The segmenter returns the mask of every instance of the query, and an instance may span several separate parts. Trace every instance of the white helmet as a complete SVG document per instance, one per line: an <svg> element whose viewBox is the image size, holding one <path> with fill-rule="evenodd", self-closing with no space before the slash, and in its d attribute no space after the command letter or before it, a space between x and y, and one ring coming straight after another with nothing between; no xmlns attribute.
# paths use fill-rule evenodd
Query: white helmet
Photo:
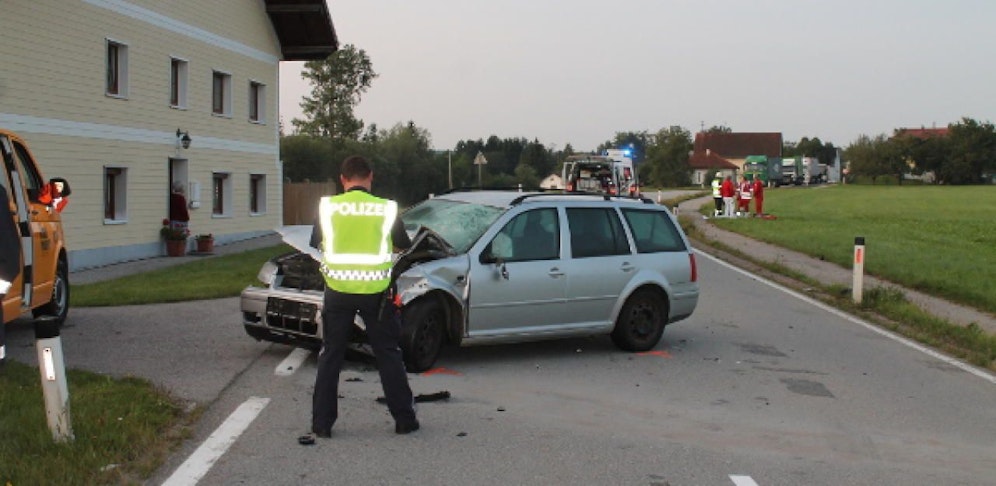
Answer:
<svg viewBox="0 0 996 486"><path fill-rule="evenodd" d="M718 178L722 178L722 176L721 172L716 172L715 177Z"/></svg>

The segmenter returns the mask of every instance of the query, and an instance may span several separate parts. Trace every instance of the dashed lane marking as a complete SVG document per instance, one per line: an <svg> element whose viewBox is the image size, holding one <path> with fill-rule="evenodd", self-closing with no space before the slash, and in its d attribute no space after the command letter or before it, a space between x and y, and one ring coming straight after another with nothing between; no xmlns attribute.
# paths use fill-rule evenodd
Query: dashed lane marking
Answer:
<svg viewBox="0 0 996 486"><path fill-rule="evenodd" d="M699 250L695 250L697 254L725 267L786 293L842 318L858 324L871 331L926 354L978 377L996 385L996 376L982 370L923 346L916 342L884 329L802 294L781 285L739 268Z"/></svg>
<svg viewBox="0 0 996 486"><path fill-rule="evenodd" d="M194 452L163 484L163 486L189 486L194 485L205 476L213 465L241 435L269 403L270 398L250 397L247 401L241 404Z"/></svg>
<svg viewBox="0 0 996 486"><path fill-rule="evenodd" d="M310 351L302 348L296 348L275 368L275 374L278 376L289 376L295 373L301 366L311 353Z"/></svg>
<svg viewBox="0 0 996 486"><path fill-rule="evenodd" d="M759 486L750 476L736 475L729 475L730 478L736 486Z"/></svg>

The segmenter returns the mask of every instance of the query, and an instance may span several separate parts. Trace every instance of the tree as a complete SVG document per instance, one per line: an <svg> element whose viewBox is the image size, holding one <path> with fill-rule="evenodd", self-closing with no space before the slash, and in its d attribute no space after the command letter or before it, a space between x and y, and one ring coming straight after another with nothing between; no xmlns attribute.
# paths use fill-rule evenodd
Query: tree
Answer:
<svg viewBox="0 0 996 486"><path fill-rule="evenodd" d="M675 125L665 129L659 130L653 137L653 144L649 147L646 161L641 172L642 182L657 186L670 187L684 186L690 184L690 171L688 165L689 152L694 148L691 133L680 126Z"/></svg>
<svg viewBox="0 0 996 486"><path fill-rule="evenodd" d="M996 127L990 122L981 122L965 117L958 123L949 126L948 139L949 154L948 159L939 169L937 175L939 180L952 184L972 184L981 182L983 172L996 169Z"/></svg>
<svg viewBox="0 0 996 486"><path fill-rule="evenodd" d="M307 61L302 76L307 79L312 87L312 94L304 98L300 105L303 110L304 120L294 119L292 123L298 133L319 137L328 137L340 141L357 139L364 125L353 113L354 108L359 102L363 93L370 87L373 80L378 76L373 70L371 62L365 51L352 45L347 44L324 60Z"/></svg>
<svg viewBox="0 0 996 486"><path fill-rule="evenodd" d="M846 157L850 164L851 175L871 177L873 185L878 177L889 175L897 175L900 182L908 166L904 160L897 144L883 134L881 134L873 138L863 134L846 149Z"/></svg>

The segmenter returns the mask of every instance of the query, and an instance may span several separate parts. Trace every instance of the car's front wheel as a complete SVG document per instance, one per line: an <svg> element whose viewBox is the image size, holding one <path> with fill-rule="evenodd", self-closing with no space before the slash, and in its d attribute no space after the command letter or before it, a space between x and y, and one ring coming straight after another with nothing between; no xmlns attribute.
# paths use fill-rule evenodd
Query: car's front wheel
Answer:
<svg viewBox="0 0 996 486"><path fill-rule="evenodd" d="M60 259L57 265L56 273L54 278L51 299L48 303L37 308L32 311L32 315L36 318L40 316L53 316L57 325L61 327L64 323L68 315L70 298L69 275L67 262L63 259Z"/></svg>
<svg viewBox="0 0 996 486"><path fill-rule="evenodd" d="M438 358L443 344L446 319L446 312L442 305L435 299L425 298L405 306L402 317L402 327L401 346L407 371L417 373L424 372L432 367Z"/></svg>
<svg viewBox="0 0 996 486"><path fill-rule="evenodd" d="M648 289L643 289L635 292L628 298L619 315L611 335L613 341L620 349L638 352L650 350L660 341L666 322L666 304L658 294Z"/></svg>

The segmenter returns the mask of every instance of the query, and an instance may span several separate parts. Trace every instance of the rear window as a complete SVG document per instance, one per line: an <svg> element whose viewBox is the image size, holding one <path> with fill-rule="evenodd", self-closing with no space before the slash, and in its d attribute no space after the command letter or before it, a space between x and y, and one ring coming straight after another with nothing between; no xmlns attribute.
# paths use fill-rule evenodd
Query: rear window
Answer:
<svg viewBox="0 0 996 486"><path fill-rule="evenodd" d="M622 211L635 241L638 253L670 252L687 251L687 248L677 228L665 212L661 211L633 209L623 209Z"/></svg>

